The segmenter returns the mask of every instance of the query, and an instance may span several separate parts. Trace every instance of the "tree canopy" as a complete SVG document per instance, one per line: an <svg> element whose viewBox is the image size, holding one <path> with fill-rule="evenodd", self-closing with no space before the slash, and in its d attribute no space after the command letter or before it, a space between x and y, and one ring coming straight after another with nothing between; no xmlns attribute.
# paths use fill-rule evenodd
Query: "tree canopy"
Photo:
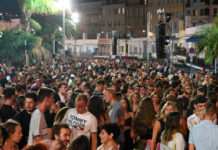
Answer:
<svg viewBox="0 0 218 150"><path fill-rule="evenodd" d="M25 56L25 48L27 51L31 51L34 48L38 41L37 38L33 34L22 31L15 31L7 29L1 32L0 43L0 57L2 60L7 59L11 60L13 62L17 62L25 59L23 59ZM25 39L26 41L26 47L25 44Z"/></svg>
<svg viewBox="0 0 218 150"><path fill-rule="evenodd" d="M209 64L215 59L218 59L218 20L216 19L218 19L216 16L214 23L210 28L204 29L202 34L200 35L201 37L201 42L197 44L197 47L198 53L205 51L205 61L208 65Z"/></svg>

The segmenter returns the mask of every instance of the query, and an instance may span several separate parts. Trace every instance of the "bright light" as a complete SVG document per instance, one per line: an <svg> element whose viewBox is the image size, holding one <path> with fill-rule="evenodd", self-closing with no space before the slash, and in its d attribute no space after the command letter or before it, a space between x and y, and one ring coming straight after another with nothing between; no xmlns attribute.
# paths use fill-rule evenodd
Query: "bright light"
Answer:
<svg viewBox="0 0 218 150"><path fill-rule="evenodd" d="M77 12L73 12L75 13L72 13L72 19L74 23L78 23L79 21L79 14Z"/></svg>
<svg viewBox="0 0 218 150"><path fill-rule="evenodd" d="M155 36L155 33L151 32L149 32L149 36Z"/></svg>
<svg viewBox="0 0 218 150"><path fill-rule="evenodd" d="M57 7L63 10L71 8L70 5L71 7L70 1L68 0L58 0L57 3Z"/></svg>

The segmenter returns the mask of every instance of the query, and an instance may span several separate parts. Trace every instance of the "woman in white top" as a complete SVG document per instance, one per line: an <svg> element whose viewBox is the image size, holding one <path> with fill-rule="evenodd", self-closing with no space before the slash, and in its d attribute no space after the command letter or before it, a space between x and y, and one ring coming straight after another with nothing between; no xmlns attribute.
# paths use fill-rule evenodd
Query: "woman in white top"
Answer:
<svg viewBox="0 0 218 150"><path fill-rule="evenodd" d="M180 132L180 125L179 127L180 119L180 114L177 112L172 112L167 115L165 129L162 134L161 137L161 144L160 149L163 150L184 150L185 148L185 141L182 134Z"/></svg>

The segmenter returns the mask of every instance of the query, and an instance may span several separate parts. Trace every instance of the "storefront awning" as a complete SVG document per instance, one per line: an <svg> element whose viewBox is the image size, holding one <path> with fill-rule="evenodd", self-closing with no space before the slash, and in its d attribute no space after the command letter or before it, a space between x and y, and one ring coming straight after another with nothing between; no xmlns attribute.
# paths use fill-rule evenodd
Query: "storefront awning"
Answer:
<svg viewBox="0 0 218 150"><path fill-rule="evenodd" d="M199 38L193 37L189 37L191 38L186 39L186 42L192 42L197 43L201 42L201 39Z"/></svg>

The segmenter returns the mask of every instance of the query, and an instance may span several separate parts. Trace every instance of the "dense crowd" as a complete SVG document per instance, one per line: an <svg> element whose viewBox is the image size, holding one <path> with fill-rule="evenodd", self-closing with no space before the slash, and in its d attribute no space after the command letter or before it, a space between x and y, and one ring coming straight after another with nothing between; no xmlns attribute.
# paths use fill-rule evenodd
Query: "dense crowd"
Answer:
<svg viewBox="0 0 218 150"><path fill-rule="evenodd" d="M168 64L167 62L160 62L154 61L148 66L144 60L128 59L76 58L69 58L64 64L61 60L51 61L42 61L30 66L11 66L4 64L0 64L0 117L1 121L0 130L0 147L4 150L16 150L20 149L27 150L134 150L183 150L187 149L194 150L218 150L218 128L217 124L218 94L217 74L211 74L204 72L195 72L191 75L187 72Z"/></svg>

